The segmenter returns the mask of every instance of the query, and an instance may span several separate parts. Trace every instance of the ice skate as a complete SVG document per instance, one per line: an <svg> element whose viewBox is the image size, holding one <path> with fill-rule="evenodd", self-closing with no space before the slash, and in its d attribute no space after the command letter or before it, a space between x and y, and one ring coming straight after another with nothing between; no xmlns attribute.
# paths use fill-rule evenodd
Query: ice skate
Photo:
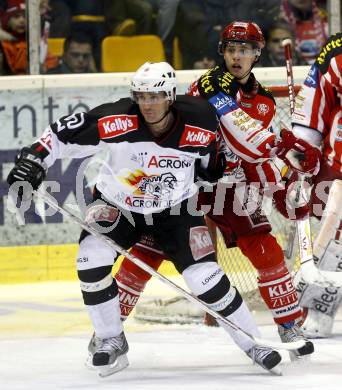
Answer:
<svg viewBox="0 0 342 390"><path fill-rule="evenodd" d="M278 332L280 336L282 342L286 343L296 341L303 340L305 341L305 345L297 350L289 352L290 353L290 357L292 361L296 361L298 359L311 354L314 352L314 346L312 342L305 338L303 331L299 325L294 322L296 321L292 321L284 324L278 325Z"/></svg>
<svg viewBox="0 0 342 390"><path fill-rule="evenodd" d="M86 367L92 370L93 370L97 369L93 366L92 359L93 361L93 356L97 348L99 348L99 347L101 343L101 339L95 335L95 332L94 332L91 339L90 340L88 346L88 356L85 363Z"/></svg>
<svg viewBox="0 0 342 390"><path fill-rule="evenodd" d="M123 331L120 335L106 339L102 339L93 334L88 346L88 350L89 354L86 362L86 366L91 369L96 369L101 377L108 376L125 368L129 365L129 363L126 355L128 351L128 344Z"/></svg>
<svg viewBox="0 0 342 390"><path fill-rule="evenodd" d="M280 370L279 364L281 361L281 355L276 351L266 347L262 347L256 345L246 352L246 353L253 361L264 369L276 375L282 375L281 368Z"/></svg>

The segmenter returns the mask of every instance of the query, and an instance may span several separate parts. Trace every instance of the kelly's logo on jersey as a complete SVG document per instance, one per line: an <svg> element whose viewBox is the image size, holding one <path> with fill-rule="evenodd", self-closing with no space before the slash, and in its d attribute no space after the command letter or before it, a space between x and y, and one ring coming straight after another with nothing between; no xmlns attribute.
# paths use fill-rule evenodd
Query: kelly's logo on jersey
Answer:
<svg viewBox="0 0 342 390"><path fill-rule="evenodd" d="M214 249L210 234L206 226L198 226L190 228L189 240L189 244L193 257L195 261L199 260L208 255L214 253Z"/></svg>
<svg viewBox="0 0 342 390"><path fill-rule="evenodd" d="M180 141L179 147L185 147L189 146L194 147L205 147L207 146L216 139L215 133L208 130L193 126L186 125Z"/></svg>
<svg viewBox="0 0 342 390"><path fill-rule="evenodd" d="M98 123L99 134L101 139L113 138L127 133L133 131L138 130L138 120L136 115L111 115L113 116L108 116L100 119Z"/></svg>

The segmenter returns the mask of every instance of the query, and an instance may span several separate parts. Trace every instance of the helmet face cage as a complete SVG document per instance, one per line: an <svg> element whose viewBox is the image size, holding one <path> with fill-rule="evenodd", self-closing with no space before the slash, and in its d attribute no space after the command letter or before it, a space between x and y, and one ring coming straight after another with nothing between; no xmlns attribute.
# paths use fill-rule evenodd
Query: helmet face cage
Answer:
<svg viewBox="0 0 342 390"><path fill-rule="evenodd" d="M166 96L166 99L172 102L176 99L176 76L175 71L172 66L165 62L153 63L147 62L140 67L133 76L131 82L131 96L132 100L137 101L136 94L138 92L149 92L153 93L164 92Z"/></svg>
<svg viewBox="0 0 342 390"><path fill-rule="evenodd" d="M263 36L262 32L260 28L256 23L248 22L233 22L226 27L223 31L221 35L221 40L219 43L219 53L223 54L225 48L227 43L231 41L236 42L248 43L252 44L255 49L257 49L256 54L259 57L261 53L261 49L265 47L265 40Z"/></svg>

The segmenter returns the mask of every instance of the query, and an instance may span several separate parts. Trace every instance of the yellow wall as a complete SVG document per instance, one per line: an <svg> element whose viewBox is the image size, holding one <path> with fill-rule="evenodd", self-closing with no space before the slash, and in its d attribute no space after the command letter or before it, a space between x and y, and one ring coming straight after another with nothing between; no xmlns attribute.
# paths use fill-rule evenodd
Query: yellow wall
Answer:
<svg viewBox="0 0 342 390"><path fill-rule="evenodd" d="M13 283L33 282L55 280L76 280L77 276L75 262L78 246L77 244L66 244L62 245L43 245L31 246L9 247L0 247L0 284ZM175 275L177 272L174 267L170 262L165 261L162 265L159 271L165 275ZM113 271L115 274L122 259L119 259L115 265Z"/></svg>

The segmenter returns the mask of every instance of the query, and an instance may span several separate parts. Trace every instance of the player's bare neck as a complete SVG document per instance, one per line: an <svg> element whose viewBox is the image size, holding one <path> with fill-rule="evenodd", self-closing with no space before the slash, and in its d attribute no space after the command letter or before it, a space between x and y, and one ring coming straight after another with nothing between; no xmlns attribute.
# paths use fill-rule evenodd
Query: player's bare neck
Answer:
<svg viewBox="0 0 342 390"><path fill-rule="evenodd" d="M246 85L249 79L250 75L250 73L248 74L243 78L242 79L238 79L238 83L240 83L242 85Z"/></svg>
<svg viewBox="0 0 342 390"><path fill-rule="evenodd" d="M171 110L168 113L160 122L156 123L147 123L149 129L153 135L153 136L157 138L164 134L165 133L171 128L173 123L174 115Z"/></svg>

